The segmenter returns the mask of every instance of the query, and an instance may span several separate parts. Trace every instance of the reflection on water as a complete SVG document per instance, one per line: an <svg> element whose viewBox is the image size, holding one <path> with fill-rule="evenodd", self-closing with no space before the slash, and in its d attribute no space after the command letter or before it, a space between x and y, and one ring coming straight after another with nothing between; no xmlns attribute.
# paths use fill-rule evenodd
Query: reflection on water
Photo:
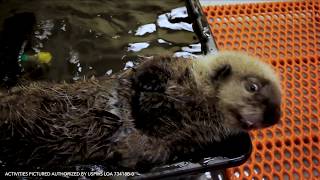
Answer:
<svg viewBox="0 0 320 180"><path fill-rule="evenodd" d="M35 13L37 23L31 41L31 48L26 49L26 53L33 54L40 51L47 51L52 53L53 57L51 65L41 77L41 79L58 81L65 80L70 81L93 76L109 75L122 69L134 66L137 62L137 55L169 54L177 56L185 56L200 53L201 49L198 40L193 32L191 24L184 22L177 22L178 19L186 18L187 14L184 4L184 0L85 0L56 0L52 1L36 0L0 0L0 23L2 24L4 19L16 13L25 12L31 12Z"/></svg>

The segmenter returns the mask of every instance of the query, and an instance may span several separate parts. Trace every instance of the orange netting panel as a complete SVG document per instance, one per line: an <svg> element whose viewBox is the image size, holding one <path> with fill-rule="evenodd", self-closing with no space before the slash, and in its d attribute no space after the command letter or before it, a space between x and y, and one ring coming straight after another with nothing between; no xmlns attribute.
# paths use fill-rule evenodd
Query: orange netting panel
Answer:
<svg viewBox="0 0 320 180"><path fill-rule="evenodd" d="M230 179L304 179L320 179L320 74L320 0L315 1L246 4L240 5L214 6L205 7L204 11L210 24L219 49L229 49L242 50L261 57L267 60L275 67L281 78L283 90L282 118L281 123L271 128L252 132L251 136L253 140L253 152L249 161L239 167L228 169L227 173Z"/></svg>

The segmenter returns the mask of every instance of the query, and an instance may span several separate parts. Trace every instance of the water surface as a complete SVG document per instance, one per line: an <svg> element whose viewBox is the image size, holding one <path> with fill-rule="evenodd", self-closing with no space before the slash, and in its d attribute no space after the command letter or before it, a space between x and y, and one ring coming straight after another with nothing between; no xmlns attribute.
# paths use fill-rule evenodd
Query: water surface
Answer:
<svg viewBox="0 0 320 180"><path fill-rule="evenodd" d="M183 56L193 54L199 54L201 49L198 40L193 32L191 24L184 22L178 22L177 19L182 19L187 17L184 0L74 0L52 0L48 1L40 0L0 0L0 25L7 18L15 14L23 12L33 12L36 17L36 24L34 32L31 39L31 48L26 49L26 53L33 54L40 51L47 51L53 54L53 58L51 64L47 67L43 73L34 73L32 77L35 79L42 79L52 81L73 81L94 76L110 75L123 69L133 66L138 62L137 57L143 55L145 56L170 54L168 55ZM31 68L25 65L24 70L24 74L35 72L37 68L33 64Z"/></svg>

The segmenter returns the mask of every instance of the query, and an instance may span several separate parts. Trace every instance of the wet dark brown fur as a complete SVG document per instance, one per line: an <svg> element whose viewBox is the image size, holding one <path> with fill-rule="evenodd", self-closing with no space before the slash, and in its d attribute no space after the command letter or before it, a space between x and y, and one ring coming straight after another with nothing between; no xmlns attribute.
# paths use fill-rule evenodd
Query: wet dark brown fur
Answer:
<svg viewBox="0 0 320 180"><path fill-rule="evenodd" d="M279 120L278 113L280 100L278 82L267 75L263 77L258 74L253 74L257 81L265 83L269 88L271 94L261 95L243 92L233 93L227 98L221 89L228 88L228 84L247 82L247 77L253 75L246 71L238 71L237 66L223 61L219 64L210 64L196 63L190 59L159 57L144 62L136 68L117 75L112 78L103 78L96 80L89 80L72 84L62 84L36 83L29 86L15 88L10 92L0 96L0 159L10 165L51 167L69 165L80 163L85 164L91 163L106 164L117 170L124 169L138 170L142 167L151 167L165 164L175 159L180 155L190 153L196 149L218 141L232 134L258 127L264 127L263 119L267 116L262 115L267 109L271 112L268 117L273 119L267 125L275 124ZM238 106L238 111L222 100L229 98L238 101L233 104ZM249 115L242 112L242 107L244 112L259 112L253 115L254 119L244 119ZM214 60L227 56L234 58L228 54L223 54L216 57L208 57ZM273 104L268 103L272 96L275 100Z"/></svg>

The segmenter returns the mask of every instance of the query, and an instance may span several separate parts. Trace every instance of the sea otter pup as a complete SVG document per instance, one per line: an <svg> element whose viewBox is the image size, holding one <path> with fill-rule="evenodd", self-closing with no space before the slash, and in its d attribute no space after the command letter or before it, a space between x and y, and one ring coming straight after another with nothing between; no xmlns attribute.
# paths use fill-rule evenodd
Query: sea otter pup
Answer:
<svg viewBox="0 0 320 180"><path fill-rule="evenodd" d="M180 155L191 153L196 149L203 148L211 143L220 141L230 135L257 128L262 128L275 124L280 119L280 89L279 80L270 66L255 58L238 52L221 52L216 55L200 57L194 60L168 57L155 57L150 60L146 60L136 67L110 78L104 78L69 84L36 83L29 86L16 88L10 92L0 96L0 160L4 161L8 166L40 166L46 168L76 164L104 163L114 170L138 170L142 167L152 167L169 163Z"/></svg>

